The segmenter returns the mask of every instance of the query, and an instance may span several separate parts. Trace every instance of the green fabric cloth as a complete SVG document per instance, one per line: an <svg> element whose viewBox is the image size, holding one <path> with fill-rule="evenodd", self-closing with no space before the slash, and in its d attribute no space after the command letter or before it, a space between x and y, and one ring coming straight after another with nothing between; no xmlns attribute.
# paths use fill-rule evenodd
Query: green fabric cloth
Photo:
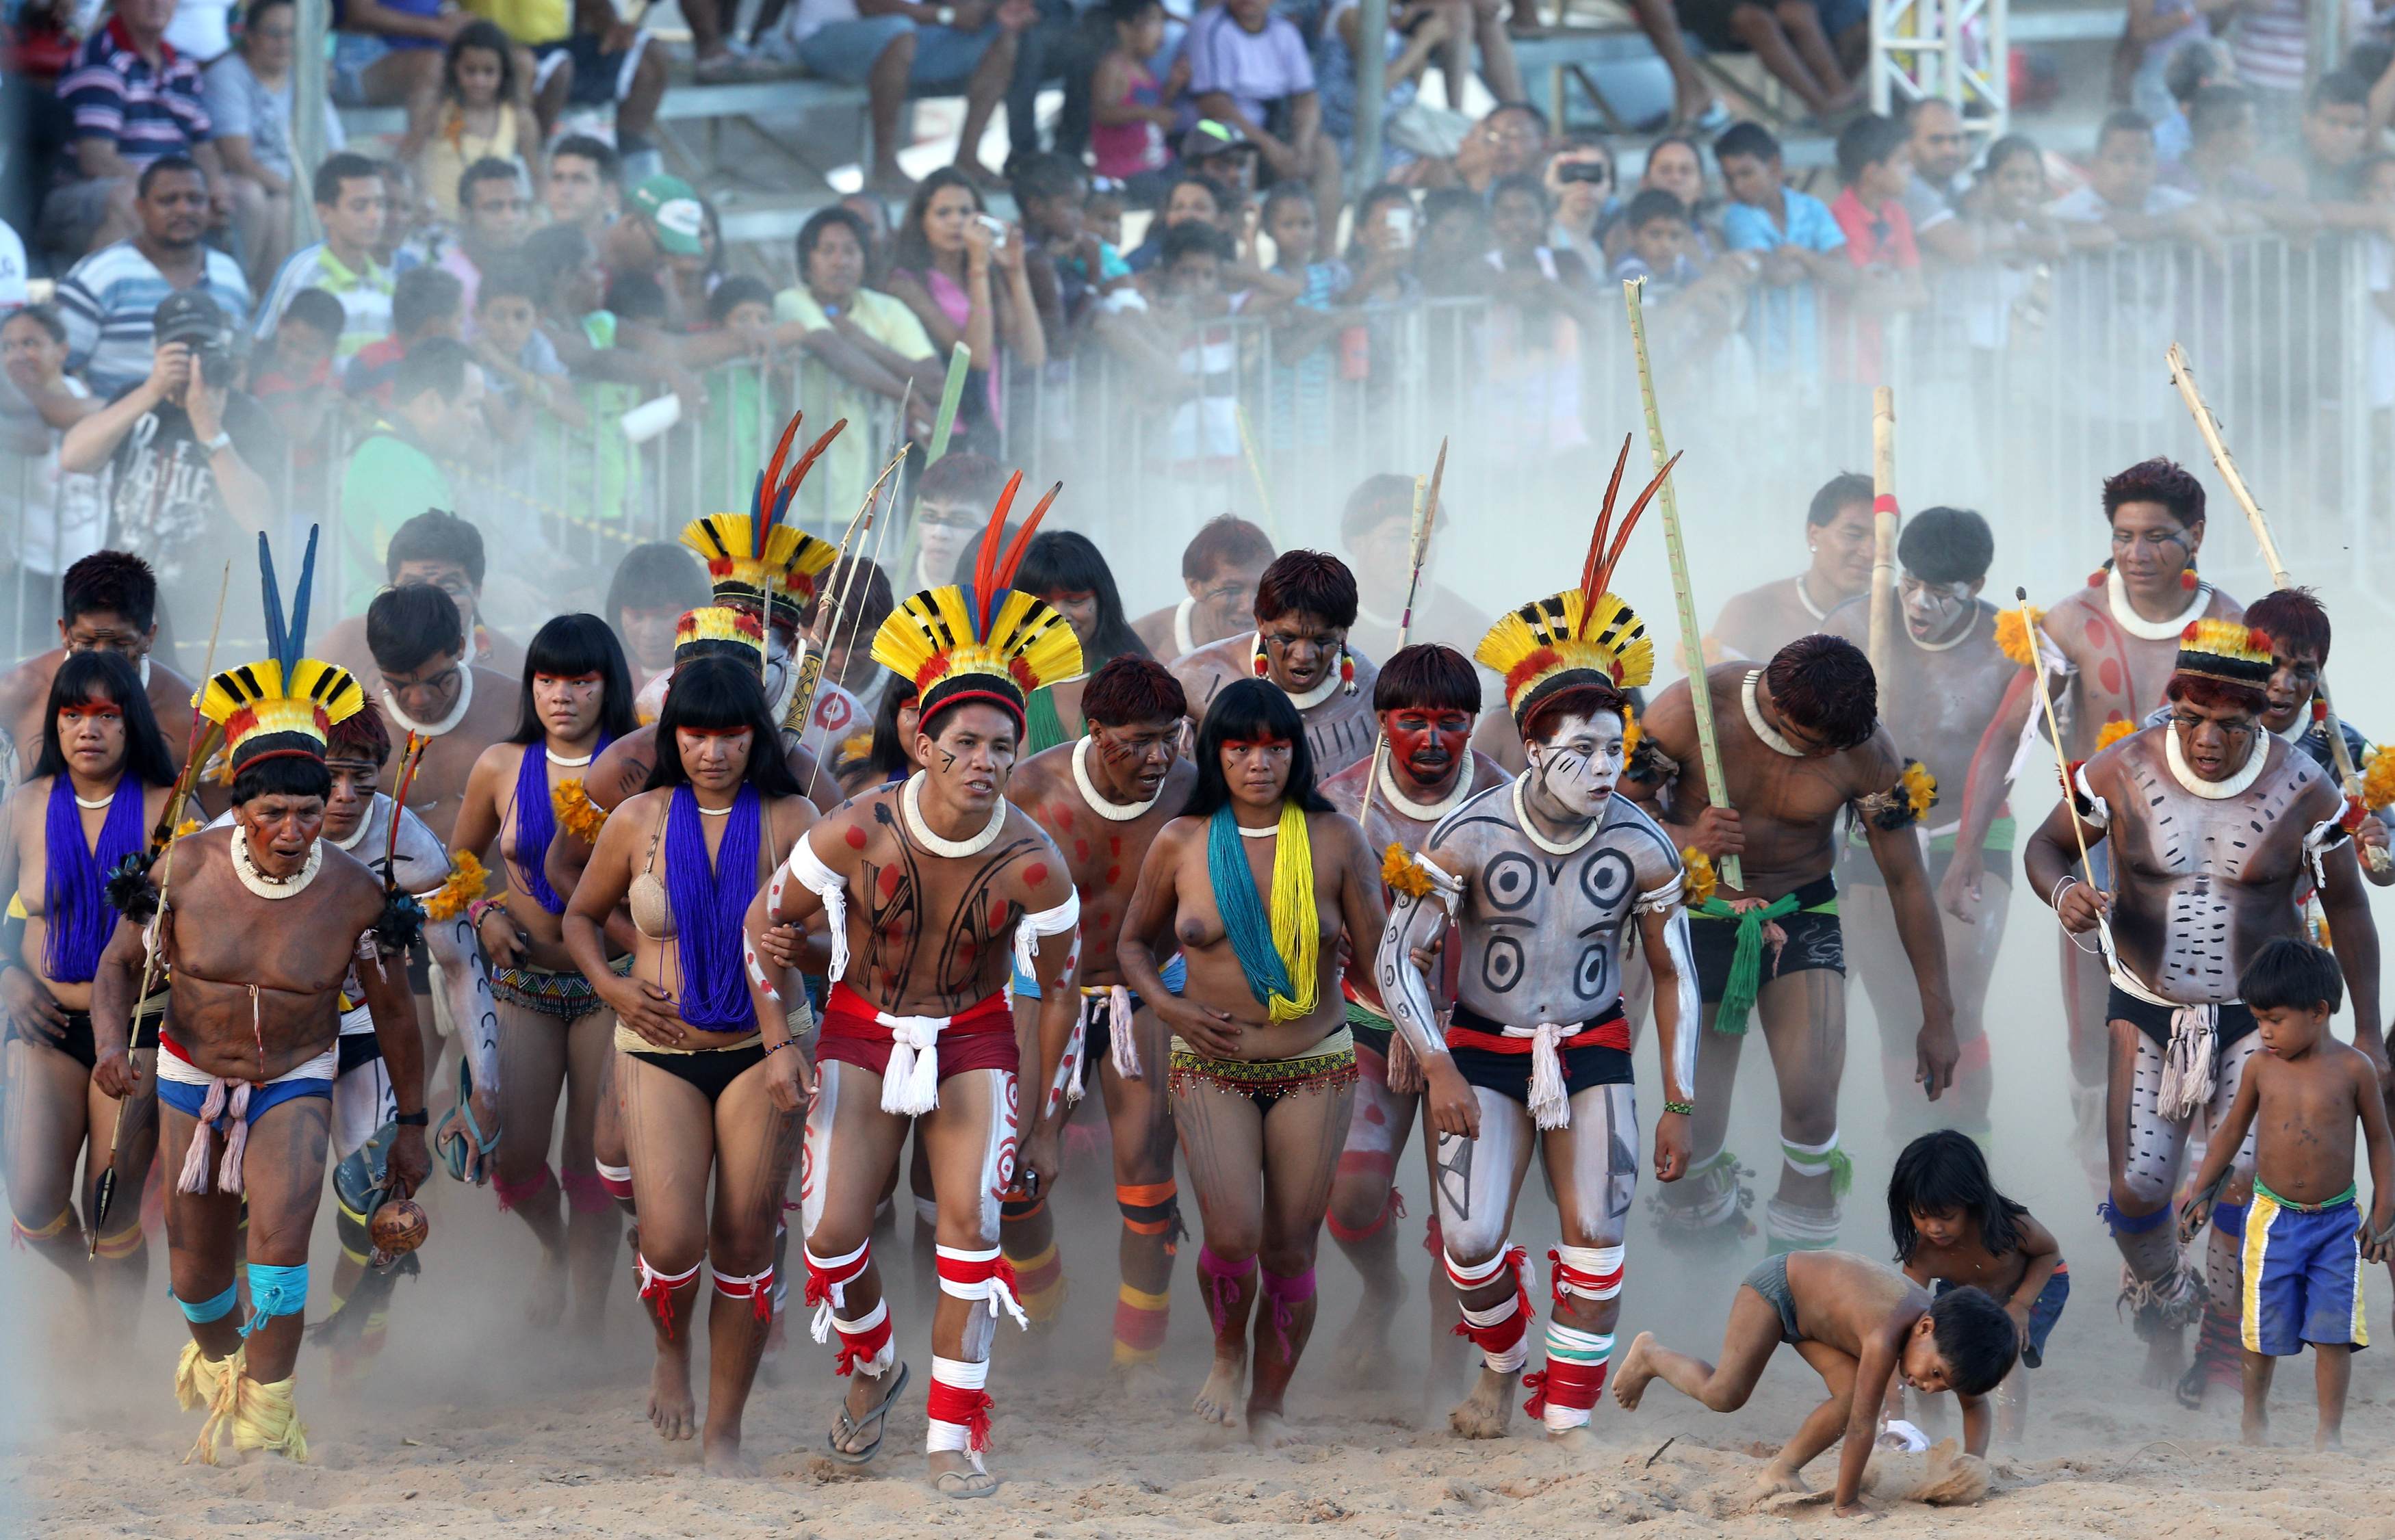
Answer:
<svg viewBox="0 0 2395 1540"><path fill-rule="evenodd" d="M1027 699L1025 732L1026 738L1025 757L1069 741L1076 734L1068 733L1055 704L1052 687L1043 687L1033 691Z"/></svg>
<svg viewBox="0 0 2395 1540"><path fill-rule="evenodd" d="M1718 1005L1714 1030L1728 1034L1742 1035L1759 991L1764 928L1769 923L1799 910L1798 897L1792 892L1757 908L1740 911L1716 895L1689 909L1693 916L1735 922L1738 928L1731 967ZM1812 907L1806 912L1835 914L1838 908L1834 898Z"/></svg>
<svg viewBox="0 0 2395 1540"><path fill-rule="evenodd" d="M389 423L377 423L374 431L356 447L343 474L339 501L342 533L342 607L359 612L386 582L385 550L398 526L433 507L455 512L457 506L449 480L430 455L397 432Z"/></svg>

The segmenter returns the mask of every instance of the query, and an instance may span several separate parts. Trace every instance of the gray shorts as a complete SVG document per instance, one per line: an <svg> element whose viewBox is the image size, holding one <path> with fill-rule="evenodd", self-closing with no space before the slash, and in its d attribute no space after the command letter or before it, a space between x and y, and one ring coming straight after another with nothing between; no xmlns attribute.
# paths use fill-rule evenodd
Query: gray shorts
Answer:
<svg viewBox="0 0 2395 1540"><path fill-rule="evenodd" d="M1788 1257L1784 1254L1767 1258L1753 1269L1743 1281L1744 1286L1754 1291L1773 1306L1780 1319L1782 1343L1796 1345L1806 1340L1798 1326L1796 1311L1788 1283Z"/></svg>

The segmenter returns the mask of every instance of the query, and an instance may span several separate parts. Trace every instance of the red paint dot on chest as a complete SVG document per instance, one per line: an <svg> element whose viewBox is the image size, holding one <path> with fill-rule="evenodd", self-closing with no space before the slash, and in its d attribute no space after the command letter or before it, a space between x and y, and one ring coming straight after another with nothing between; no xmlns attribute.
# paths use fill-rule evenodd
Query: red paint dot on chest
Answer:
<svg viewBox="0 0 2395 1540"><path fill-rule="evenodd" d="M2088 641L2097 645L2104 645L2110 640L2111 625L2101 616L2091 615L2085 623L2085 635Z"/></svg>
<svg viewBox="0 0 2395 1540"><path fill-rule="evenodd" d="M853 849L861 850L866 848L867 841L867 834L861 828L852 825L845 832L846 842Z"/></svg>
<svg viewBox="0 0 2395 1540"><path fill-rule="evenodd" d="M1044 862L1035 862L1027 865L1025 871L1025 878L1027 884L1036 888L1045 883L1049 875L1049 869Z"/></svg>
<svg viewBox="0 0 2395 1540"><path fill-rule="evenodd" d="M1109 887L1119 883L1121 874L1121 867L1118 865L1111 865L1107 868L1104 880Z"/></svg>
<svg viewBox="0 0 2395 1540"><path fill-rule="evenodd" d="M992 903L990 910L989 928L994 932L1000 930L1009 924L1012 912L1012 906L1004 901L997 901Z"/></svg>
<svg viewBox="0 0 2395 1540"><path fill-rule="evenodd" d="M1122 849L1122 839L1120 836L1113 836L1108 838L1109 854L1117 857L1120 856ZM1110 875L1109 880L1113 880Z"/></svg>
<svg viewBox="0 0 2395 1540"><path fill-rule="evenodd" d="M898 888L900 877L898 870L895 866L889 866L881 869L879 875L878 884L882 897L886 899L893 895Z"/></svg>
<svg viewBox="0 0 2395 1540"><path fill-rule="evenodd" d="M2118 659L2108 657L2102 661L2097 670L2097 679L2102 688L2109 692L2118 694L2123 691L2124 685L2124 673Z"/></svg>
<svg viewBox="0 0 2395 1540"><path fill-rule="evenodd" d="M1088 840L1081 838L1076 838L1074 844L1075 859L1078 862L1087 862L1091 856L1091 849Z"/></svg>
<svg viewBox="0 0 2395 1540"><path fill-rule="evenodd" d="M1090 928L1095 932L1102 933L1108 929L1112 922L1111 917L1107 913L1102 911L1094 914L1089 921Z"/></svg>

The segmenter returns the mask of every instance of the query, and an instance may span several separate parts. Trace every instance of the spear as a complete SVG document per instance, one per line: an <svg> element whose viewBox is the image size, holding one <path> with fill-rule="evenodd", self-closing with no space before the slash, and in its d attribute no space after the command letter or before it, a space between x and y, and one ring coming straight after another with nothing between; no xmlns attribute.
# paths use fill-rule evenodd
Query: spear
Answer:
<svg viewBox="0 0 2395 1540"><path fill-rule="evenodd" d="M173 867L174 834L216 734L213 723L204 731L201 704L213 676L213 664L229 586L231 562L229 559L223 570L199 686L194 692L185 766L178 776L151 840L152 850L162 860L155 937L161 943ZM130 1096L117 1110L108 1165L99 1176L95 1191L87 1259L95 1257L105 1219L112 1203L126 1127L133 1120ZM136 1034L142 1006L155 986L160 947L154 943L146 947L143 974L128 1015L128 1044Z"/></svg>
<svg viewBox="0 0 2395 1540"><path fill-rule="evenodd" d="M2078 789L2071 775L2045 671L2042 666L2034 669L2039 697L2058 762L2065 804L2071 813L2071 821L2084 879L2092 886L2095 874L2084 830L2077 812ZM2030 606L2026 588L2017 586L2016 595L2022 621L2032 649L2036 646L2038 634L2036 618ZM2109 960L2113 951L2108 918L2099 912L2098 924L2105 954Z"/></svg>
<svg viewBox="0 0 2395 1540"><path fill-rule="evenodd" d="M2173 383L2191 415L2220 475L2245 513L2276 587L2293 587L2293 581L2281 558L2265 516L2230 455L2216 418L2197 389L2185 352L2174 342L2165 354ZM2323 671L2314 689L2324 713L2323 724L2336 774L2353 807L2363 807L2362 783L2332 704ZM2373 847L2363 853L2372 872L2387 872L2391 858L2386 849Z"/></svg>
<svg viewBox="0 0 2395 1540"><path fill-rule="evenodd" d="M1677 619L1683 646L1689 661L1687 682L1711 805L1730 809L1713 712L1702 644L1674 492L1667 478L1660 488L1659 500L1674 590ZM1643 279L1624 280L1623 290L1652 459L1659 471L1668 467L1670 461L1659 415L1644 325L1641 297ZM1723 879L1730 888L1743 889L1742 866L1738 855L1726 855L1719 865Z"/></svg>
<svg viewBox="0 0 2395 1540"><path fill-rule="evenodd" d="M1426 555L1427 544L1436 513L1449 445L1444 436L1428 485L1417 478L1411 520L1409 549L1409 579L1396 638L1397 651L1407 647L1411 623L1411 612ZM1359 807L1358 824L1366 824L1381 775L1384 772L1388 744L1384 728L1377 734L1371 769L1365 784ZM1462 774L1468 783L1472 773L1472 763L1468 750L1464 757Z"/></svg>

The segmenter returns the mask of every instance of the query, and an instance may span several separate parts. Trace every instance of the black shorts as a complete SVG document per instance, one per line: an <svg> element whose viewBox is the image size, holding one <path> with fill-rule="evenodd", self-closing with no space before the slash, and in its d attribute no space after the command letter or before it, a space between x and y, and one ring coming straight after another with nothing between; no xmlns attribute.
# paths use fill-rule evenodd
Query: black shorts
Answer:
<svg viewBox="0 0 2395 1540"><path fill-rule="evenodd" d="M1456 1066L1468 1086L1489 1089L1527 1106L1531 1079L1533 1056L1528 1049L1528 1039L1503 1039L1525 1046L1521 1051L1508 1051L1470 1042L1469 1037L1502 1037L1506 1024L1491 1020L1459 1004L1449 1024L1449 1048ZM1568 1099L1591 1086L1634 1083L1626 1019L1618 1001L1608 1014L1582 1024L1581 1031L1557 1049Z"/></svg>
<svg viewBox="0 0 2395 1540"><path fill-rule="evenodd" d="M2109 986L2106 1008L2107 1020L2124 1020L2135 1026L2159 1046L2166 1048L2171 1035L2174 1010L2132 996L2116 986ZM2250 1008L2240 1001L2220 1005L2216 1028L2216 1051L2223 1050L2256 1030L2257 1024Z"/></svg>
<svg viewBox="0 0 2395 1540"><path fill-rule="evenodd" d="M537 62L536 74L543 79L551 72L546 61L561 54L572 61L574 72L567 100L572 106L602 107L619 100L630 85L631 68L637 61L639 50L603 51L600 34L579 32L565 40L532 45L530 50Z"/></svg>
<svg viewBox="0 0 2395 1540"><path fill-rule="evenodd" d="M1833 878L1826 875L1794 890L1800 908L1776 921L1787 939L1776 954L1766 947L1762 957L1761 982L1808 970L1827 970L1845 975L1846 968L1840 918L1834 908L1836 886ZM1700 1002L1714 1005L1721 1001L1735 954L1738 926L1734 920L1714 918L1690 912L1690 949L1698 974Z"/></svg>

